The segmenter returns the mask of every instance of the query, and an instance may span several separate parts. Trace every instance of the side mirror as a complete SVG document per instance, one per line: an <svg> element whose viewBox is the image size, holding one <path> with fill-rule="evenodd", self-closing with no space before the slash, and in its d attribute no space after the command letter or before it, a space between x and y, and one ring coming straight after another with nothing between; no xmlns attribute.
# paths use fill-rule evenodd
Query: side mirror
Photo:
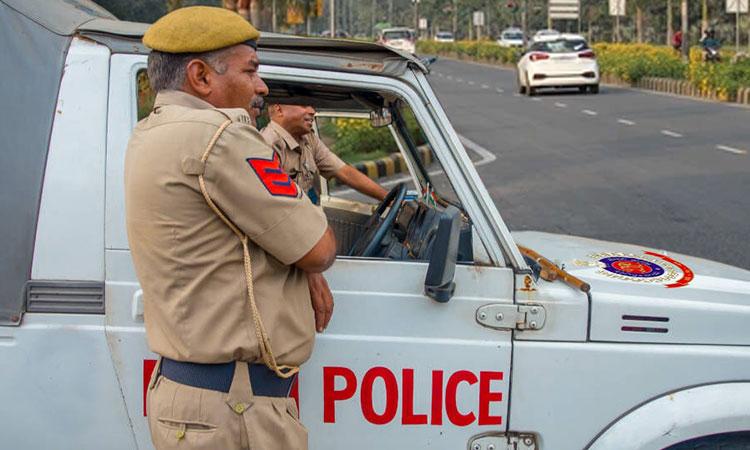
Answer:
<svg viewBox="0 0 750 450"><path fill-rule="evenodd" d="M441 215L432 248L424 285L424 294L438 302L444 303L449 301L453 296L455 289L454 279L460 233L460 225L461 219L460 212L455 206L449 206Z"/></svg>
<svg viewBox="0 0 750 450"><path fill-rule="evenodd" d="M438 60L438 56L429 56L431 57L426 57L420 58L420 61L426 66L424 67L429 67Z"/></svg>
<svg viewBox="0 0 750 450"><path fill-rule="evenodd" d="M370 114L370 120L372 128L381 128L389 125L393 122L393 118L389 109L384 107L379 109L371 111Z"/></svg>

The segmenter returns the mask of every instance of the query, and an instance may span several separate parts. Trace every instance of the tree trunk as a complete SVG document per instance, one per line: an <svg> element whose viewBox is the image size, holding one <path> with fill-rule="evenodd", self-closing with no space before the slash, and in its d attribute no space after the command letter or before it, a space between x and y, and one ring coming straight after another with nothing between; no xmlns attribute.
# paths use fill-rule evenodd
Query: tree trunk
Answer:
<svg viewBox="0 0 750 450"><path fill-rule="evenodd" d="M681 0L681 20L682 42L681 52L684 60L687 61L689 57L689 34L688 11L688 0Z"/></svg>
<svg viewBox="0 0 750 450"><path fill-rule="evenodd" d="M667 13L666 26L667 30L666 31L666 45L671 46L673 37L673 19L672 0L667 0Z"/></svg>
<svg viewBox="0 0 750 450"><path fill-rule="evenodd" d="M167 0L166 3L167 7L167 11L170 12L182 7L182 0Z"/></svg>
<svg viewBox="0 0 750 450"><path fill-rule="evenodd" d="M261 26L261 9L260 0L249 0L249 17L250 21L254 26L259 27ZM246 11L243 15L242 9L237 11L244 17L248 17L248 13ZM247 4L247 2L240 2L242 3Z"/></svg>
<svg viewBox="0 0 750 450"><path fill-rule="evenodd" d="M701 23L701 35L703 35L708 28L709 19L708 16L708 9L707 0L702 0L702 9L701 14L702 18Z"/></svg>
<svg viewBox="0 0 750 450"><path fill-rule="evenodd" d="M642 9L639 5L636 9L636 26L637 42L642 44L643 40L643 14Z"/></svg>
<svg viewBox="0 0 750 450"><path fill-rule="evenodd" d="M455 40L459 39L458 38L457 36L458 26L458 9L457 0L453 0L452 7L452 11L453 15L452 20L452 33Z"/></svg>

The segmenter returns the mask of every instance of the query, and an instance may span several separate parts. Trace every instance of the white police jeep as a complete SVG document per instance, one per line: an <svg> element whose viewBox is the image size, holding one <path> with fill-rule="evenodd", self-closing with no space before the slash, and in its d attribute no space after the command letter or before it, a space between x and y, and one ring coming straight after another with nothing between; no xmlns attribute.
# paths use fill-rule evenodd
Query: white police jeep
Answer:
<svg viewBox="0 0 750 450"><path fill-rule="evenodd" d="M697 258L623 244L533 232L510 234L426 79L421 62L374 44L267 36L260 41L262 72L274 101L312 104L321 111L317 128L335 149L345 127L364 127L389 138L401 155L406 176L383 181L394 189L380 219L369 221L374 209L342 190L326 192L322 201L340 244L340 257L326 275L336 298L336 311L329 329L318 337L313 357L303 368L296 391L312 449L621 449L748 448L750 433L750 272ZM2 106L0 168L2 209L0 271L0 447L10 449L149 449L151 445L145 417L144 386L155 361L144 338L141 292L131 262L123 215L123 160L128 137L139 116L148 112L149 98L143 75L147 55L139 40L146 26L119 21L87 0L0 0L0 102ZM428 147L435 158L420 158L419 145Z"/></svg>

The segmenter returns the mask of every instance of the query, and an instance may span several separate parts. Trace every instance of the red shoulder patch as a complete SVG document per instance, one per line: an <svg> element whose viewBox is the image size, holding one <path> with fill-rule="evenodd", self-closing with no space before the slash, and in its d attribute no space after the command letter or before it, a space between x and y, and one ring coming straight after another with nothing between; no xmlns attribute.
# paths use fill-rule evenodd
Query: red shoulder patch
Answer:
<svg viewBox="0 0 750 450"><path fill-rule="evenodd" d="M289 175L282 170L278 154L275 151L271 159L257 158L249 158L246 160L271 195L278 196L296 197L299 195L297 185L290 179Z"/></svg>

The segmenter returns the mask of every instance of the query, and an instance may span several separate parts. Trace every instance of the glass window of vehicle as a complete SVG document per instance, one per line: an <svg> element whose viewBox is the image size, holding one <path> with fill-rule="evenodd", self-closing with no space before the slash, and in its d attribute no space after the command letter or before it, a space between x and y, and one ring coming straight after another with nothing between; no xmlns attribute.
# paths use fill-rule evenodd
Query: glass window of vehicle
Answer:
<svg viewBox="0 0 750 450"><path fill-rule="evenodd" d="M533 44L531 50L549 53L571 53L578 52L589 49L589 48L585 40L575 39L559 39L550 41L537 42Z"/></svg>
<svg viewBox="0 0 750 450"><path fill-rule="evenodd" d="M436 35L436 37L445 39L449 39L453 38L453 36L451 32L438 32Z"/></svg>
<svg viewBox="0 0 750 450"><path fill-rule="evenodd" d="M508 40L522 40L524 35L520 32L507 32L503 33L502 38Z"/></svg>
<svg viewBox="0 0 750 450"><path fill-rule="evenodd" d="M395 30L393 31L387 31L383 33L383 39L386 40L407 39L411 39L411 33L407 30Z"/></svg>

